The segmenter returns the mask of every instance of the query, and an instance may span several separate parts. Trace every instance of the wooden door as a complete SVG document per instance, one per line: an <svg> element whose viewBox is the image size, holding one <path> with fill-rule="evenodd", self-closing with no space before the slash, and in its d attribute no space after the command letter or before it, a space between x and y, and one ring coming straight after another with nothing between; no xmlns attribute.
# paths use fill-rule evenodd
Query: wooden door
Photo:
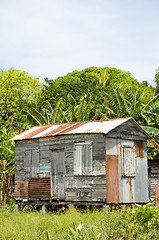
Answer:
<svg viewBox="0 0 159 240"><path fill-rule="evenodd" d="M51 176L52 180L51 181L51 188L52 198L55 199L65 199L65 175L64 158L64 150L62 149L58 149L60 150L53 150L51 153Z"/></svg>

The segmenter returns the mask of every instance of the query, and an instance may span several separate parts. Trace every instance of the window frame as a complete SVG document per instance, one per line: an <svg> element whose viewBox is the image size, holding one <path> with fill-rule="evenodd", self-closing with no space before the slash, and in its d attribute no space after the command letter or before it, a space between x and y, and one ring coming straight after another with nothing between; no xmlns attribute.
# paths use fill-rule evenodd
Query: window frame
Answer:
<svg viewBox="0 0 159 240"><path fill-rule="evenodd" d="M123 147L122 145L122 177L135 177L135 151L134 147L128 145L124 145ZM131 155L131 159L130 157Z"/></svg>
<svg viewBox="0 0 159 240"><path fill-rule="evenodd" d="M92 171L93 169L92 165L93 161L92 146L92 142L88 141L86 142L80 142L74 143L74 175L79 176L81 176L92 175Z"/></svg>

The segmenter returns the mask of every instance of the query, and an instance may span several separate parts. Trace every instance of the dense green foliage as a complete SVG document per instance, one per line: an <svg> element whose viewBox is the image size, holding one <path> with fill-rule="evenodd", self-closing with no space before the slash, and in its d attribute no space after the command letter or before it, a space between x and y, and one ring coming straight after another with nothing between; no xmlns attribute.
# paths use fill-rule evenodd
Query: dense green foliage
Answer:
<svg viewBox="0 0 159 240"><path fill-rule="evenodd" d="M103 68L92 67L79 71L74 71L63 77L59 77L54 80L45 79L46 83L42 91L41 97L38 103L38 107L30 110L27 113L31 126L53 123L77 121L85 121L99 119L106 119L124 117L132 117L152 135L157 143L158 142L159 130L158 131L159 119L159 96L156 92L156 90L145 81L141 83L131 77L130 72L124 72L118 69L107 67ZM153 159L159 157L158 151L152 142L148 147L149 158ZM51 106L48 108L48 103Z"/></svg>
<svg viewBox="0 0 159 240"><path fill-rule="evenodd" d="M155 93L158 94L159 94L159 71L157 71L157 73L155 75L156 88Z"/></svg>
<svg viewBox="0 0 159 240"><path fill-rule="evenodd" d="M71 73L69 73L63 77L59 77L54 80L45 79L46 83L45 87L43 90L42 98L43 102L46 100L50 101L51 105L55 107L57 101L61 98L66 99L69 92L78 103L82 97L88 93L91 93L92 98L96 97L98 102L101 103L102 101L101 90L109 91L110 87L123 89L128 88L134 95L137 87L139 91L145 92L146 96L143 101L148 101L152 97L154 90L151 86L148 86L147 82L140 83L136 80L132 78L130 72L124 72L119 69L107 67L103 68L91 67L80 71L74 71Z"/></svg>
<svg viewBox="0 0 159 240"><path fill-rule="evenodd" d="M87 240L92 239L96 240L98 239L103 240L108 239L112 240L113 239L159 239L159 212L156 208L149 205L145 205L143 206L137 206L136 209L124 210L115 210L109 211L106 209L101 210L101 211L94 209L94 211L87 211L83 213L78 212L74 209L68 210L64 213L51 213L43 214L39 212L28 212L24 211L17 214L15 214L3 207L0 210L0 239L20 239L18 240L24 239L28 240L37 239L49 240L54 239L63 240L61 239L78 240Z"/></svg>
<svg viewBox="0 0 159 240"><path fill-rule="evenodd" d="M12 131L6 131L8 130L4 127L1 127L0 130L0 191L1 199L4 203L6 202L9 195L10 194L11 194L13 190L13 186L11 186L9 179L14 173L14 141L10 141L10 139L16 134Z"/></svg>
<svg viewBox="0 0 159 240"><path fill-rule="evenodd" d="M0 122L1 126L2 124L6 126L6 127L13 126L13 123L17 121L25 121L25 119L23 115L22 114L22 109L28 108L28 105L32 104L32 105L36 104L37 99L40 92L41 86L37 78L33 78L26 73L26 72L14 69L9 69L11 70L5 70L7 71L0 70Z"/></svg>

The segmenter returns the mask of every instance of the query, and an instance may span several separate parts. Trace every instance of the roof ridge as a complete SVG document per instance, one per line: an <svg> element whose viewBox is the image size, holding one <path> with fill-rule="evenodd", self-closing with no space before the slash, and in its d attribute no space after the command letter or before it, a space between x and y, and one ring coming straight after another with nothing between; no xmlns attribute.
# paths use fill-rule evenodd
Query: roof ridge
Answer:
<svg viewBox="0 0 159 240"><path fill-rule="evenodd" d="M36 127L38 127L41 126L39 127L46 126L59 125L68 124L83 123L92 122L96 122L111 121L123 119L132 119L132 117L126 117L124 118L118 118L106 119L96 120L82 121L70 122L56 123L52 124L38 125L33 126Z"/></svg>

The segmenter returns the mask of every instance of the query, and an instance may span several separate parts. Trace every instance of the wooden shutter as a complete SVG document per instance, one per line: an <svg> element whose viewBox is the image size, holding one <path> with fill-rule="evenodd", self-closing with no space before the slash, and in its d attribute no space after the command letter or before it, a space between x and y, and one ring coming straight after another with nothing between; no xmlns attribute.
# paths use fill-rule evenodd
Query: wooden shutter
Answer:
<svg viewBox="0 0 159 240"><path fill-rule="evenodd" d="M24 167L26 172L26 176L29 177L37 177L37 176L39 172L39 151L38 149L35 149L31 150L26 150L24 158Z"/></svg>
<svg viewBox="0 0 159 240"><path fill-rule="evenodd" d="M91 142L87 142L85 143L79 143L75 144L75 148L74 163L74 174L77 175L87 175L92 174L92 144Z"/></svg>
<svg viewBox="0 0 159 240"><path fill-rule="evenodd" d="M24 167L26 174L27 177L31 177L31 172L32 158L32 151L31 150L27 150L25 153L24 158Z"/></svg>
<svg viewBox="0 0 159 240"><path fill-rule="evenodd" d="M133 148L131 147L123 146L122 149L122 176L128 177L135 176L135 153Z"/></svg>
<svg viewBox="0 0 159 240"><path fill-rule="evenodd" d="M77 175L82 175L82 145L76 144L75 147L74 162L74 174Z"/></svg>
<svg viewBox="0 0 159 240"><path fill-rule="evenodd" d="M39 172L39 150L35 149L36 150L32 150L32 177L37 177L37 176Z"/></svg>

